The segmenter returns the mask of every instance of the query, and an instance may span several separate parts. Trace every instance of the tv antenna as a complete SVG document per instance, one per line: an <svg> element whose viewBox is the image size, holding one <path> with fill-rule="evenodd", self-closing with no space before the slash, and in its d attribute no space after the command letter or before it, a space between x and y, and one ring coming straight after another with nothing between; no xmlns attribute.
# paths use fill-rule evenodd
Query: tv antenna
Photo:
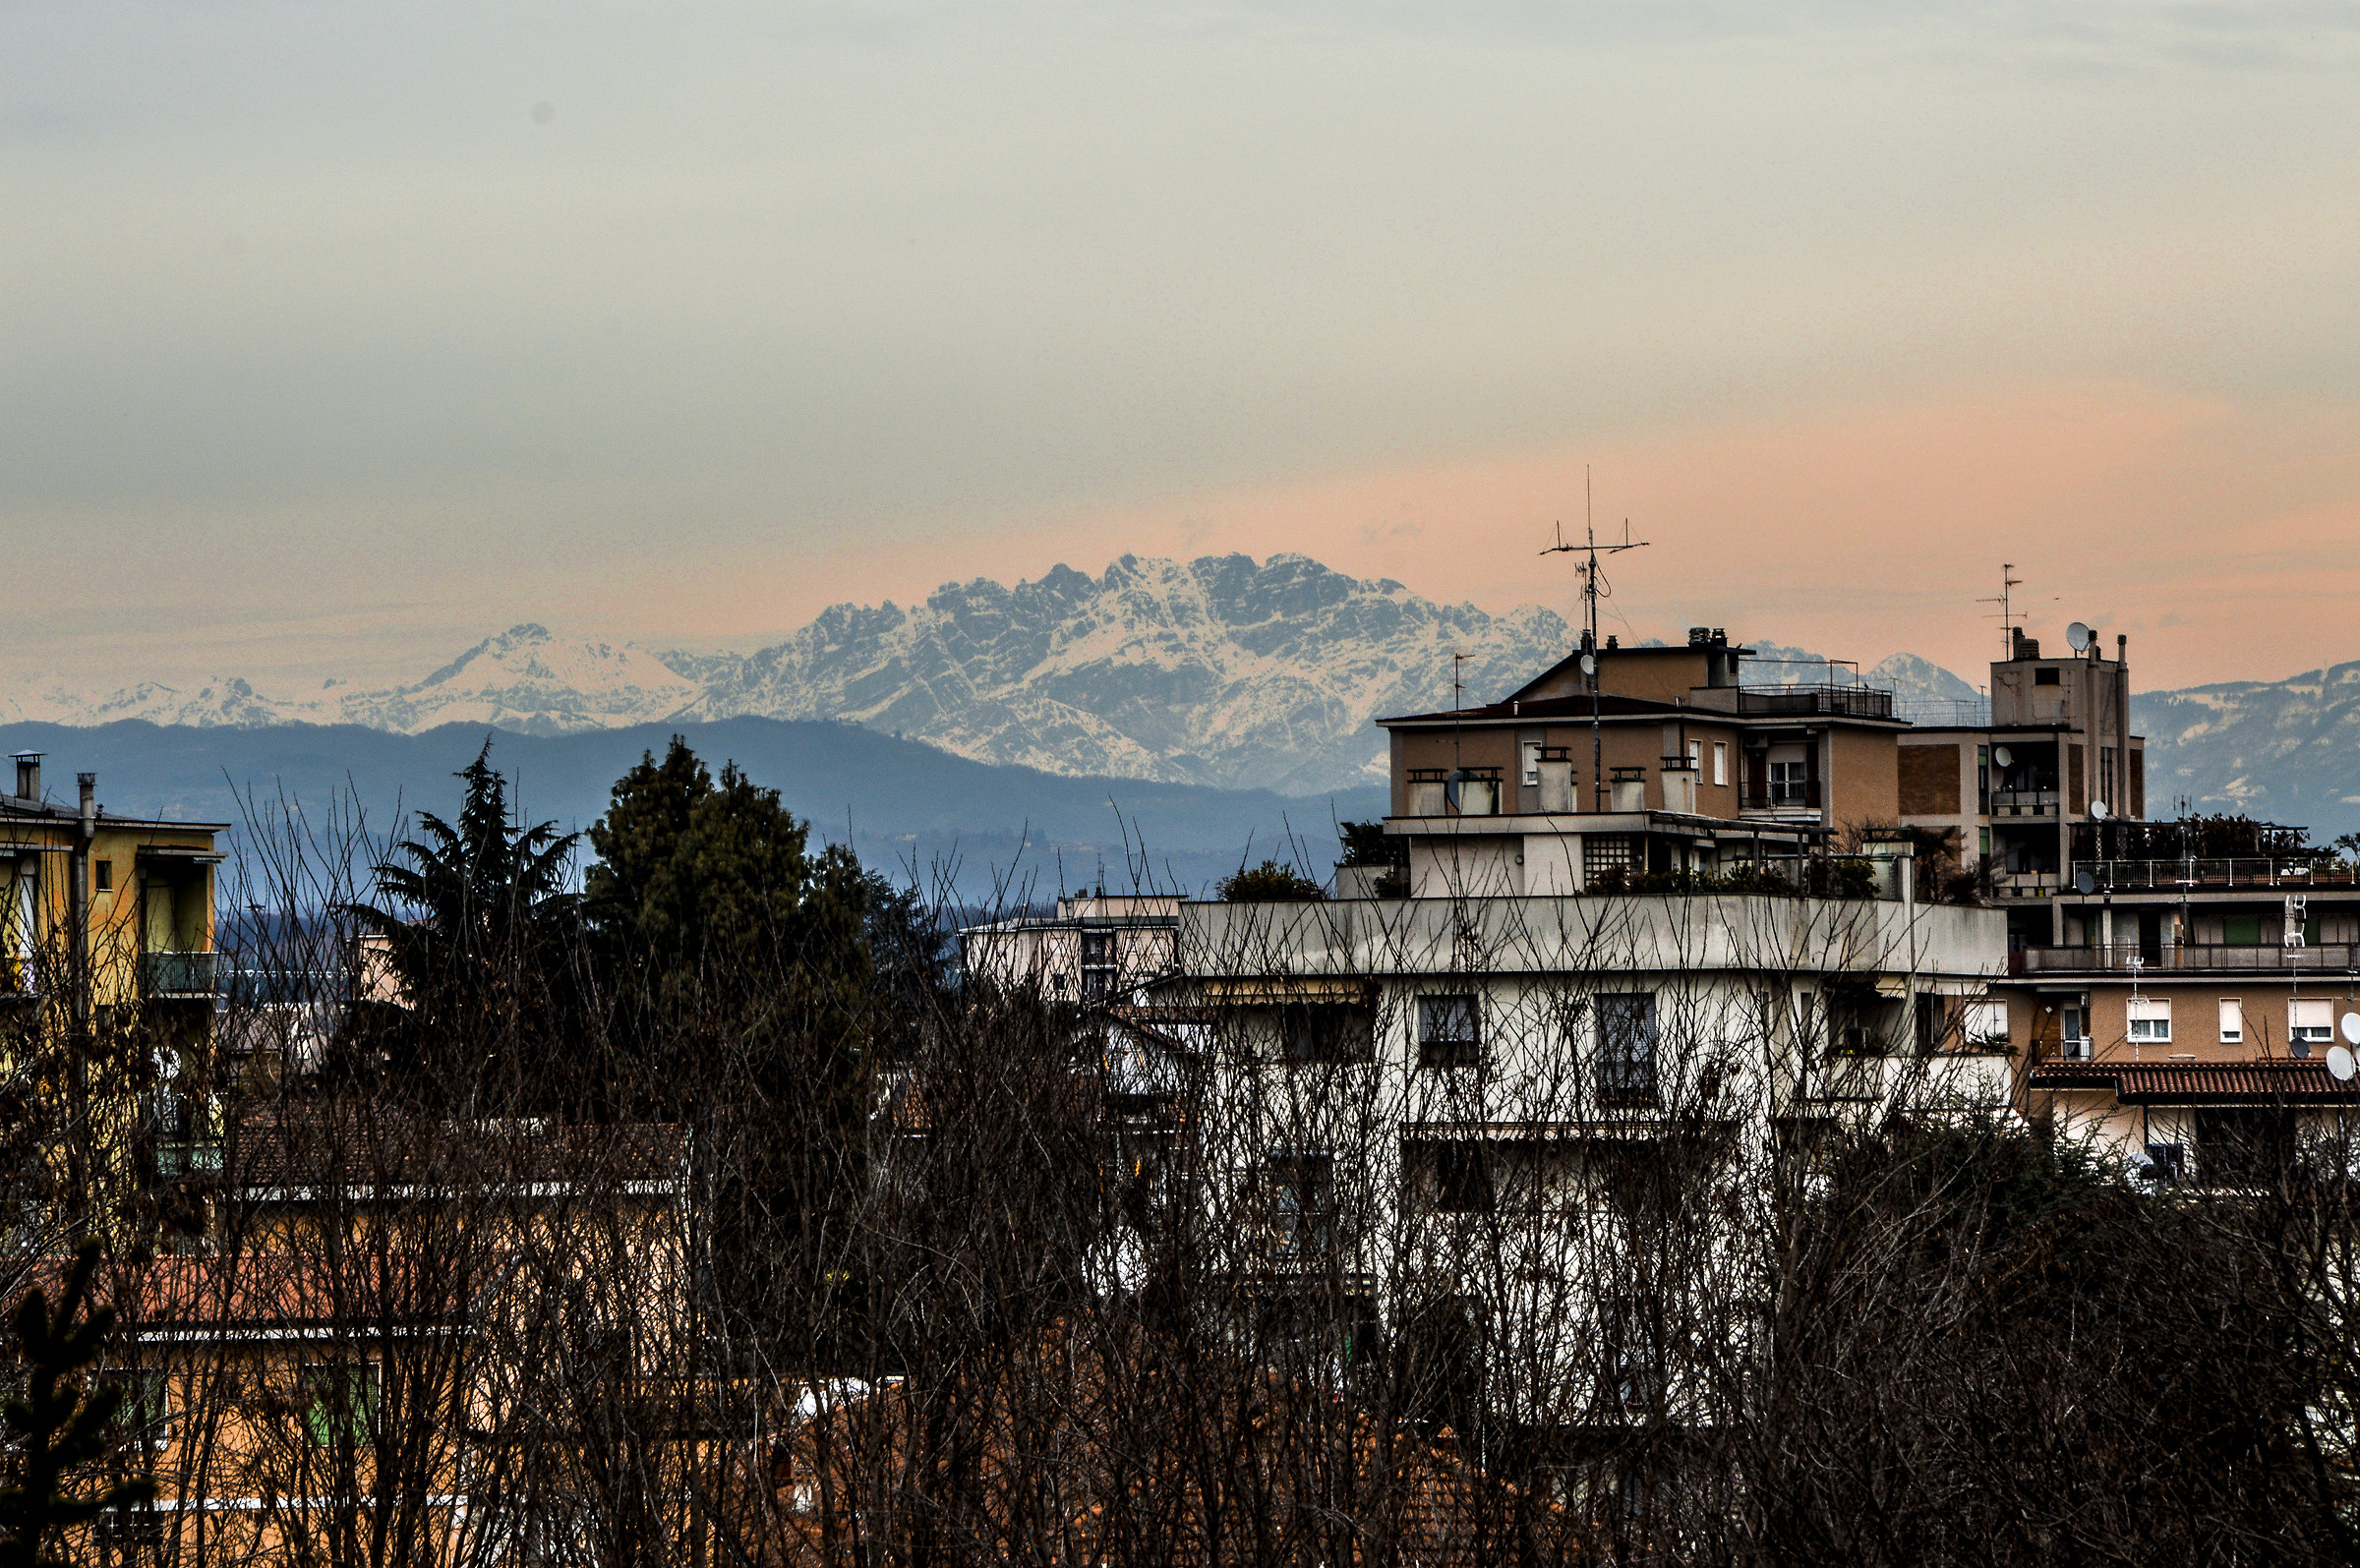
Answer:
<svg viewBox="0 0 2360 1568"><path fill-rule="evenodd" d="M1460 722L1458 716L1461 711L1465 685L1463 681L1463 664L1471 656L1465 651L1453 651L1450 656L1453 664L1453 767L1452 785L1455 786L1461 763L1460 748Z"/></svg>
<svg viewBox="0 0 2360 1568"><path fill-rule="evenodd" d="M2013 563L2003 563L2002 588L1999 595L1979 598L1976 603L1995 603L2002 606L1997 617L2003 621L2003 662L2015 658L2014 633L2016 618L2012 610L2011 592L2014 587L2023 585L2024 580L2013 577Z"/></svg>
<svg viewBox="0 0 2360 1568"><path fill-rule="evenodd" d="M1622 541L1601 545L1596 539L1591 504L1591 471L1585 463L1585 541L1578 545L1564 540L1562 520L1557 523L1557 543L1538 552L1543 555L1560 552L1578 553L1585 557L1575 565L1582 582L1584 612L1580 662L1592 702L1594 809L1603 812L1606 808L1598 655L1598 601L1613 594L1601 571L1600 557L1647 546L1649 542L1630 539L1628 518L1624 519Z"/></svg>

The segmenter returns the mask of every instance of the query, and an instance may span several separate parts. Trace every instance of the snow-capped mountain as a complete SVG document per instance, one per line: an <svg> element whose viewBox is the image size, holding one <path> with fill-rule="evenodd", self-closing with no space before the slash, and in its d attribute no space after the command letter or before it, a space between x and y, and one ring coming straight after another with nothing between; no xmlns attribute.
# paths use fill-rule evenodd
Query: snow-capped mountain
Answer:
<svg viewBox="0 0 2360 1568"><path fill-rule="evenodd" d="M2233 682L2135 696L2133 724L2147 734L2147 803L2150 816L2171 815L2183 799L2197 812L2242 812L2257 818L2313 827L2315 842L2325 842L2359 815L2360 799L2360 662L2349 662L2274 682Z"/></svg>
<svg viewBox="0 0 2360 1568"><path fill-rule="evenodd" d="M1450 706L1455 652L1470 702L1500 693L1564 654L1569 632L1559 614L1531 606L1496 617L1470 606L1438 606L1393 581L1356 581L1301 555L1279 554L1259 565L1243 554L1182 562L1122 556L1097 579L1062 566L1012 589L983 579L943 587L916 608L835 606L786 642L736 662L673 662L707 688L686 717L846 718L977 759L1055 771L1305 791L1384 779L1385 738L1370 726L1377 716Z"/></svg>
<svg viewBox="0 0 2360 1568"><path fill-rule="evenodd" d="M628 645L560 640L538 624L523 624L484 641L418 682L388 689L317 699L313 706L340 721L408 734L447 723L466 723L542 735L660 721L679 712L699 698L700 688L648 652Z"/></svg>
<svg viewBox="0 0 2360 1568"><path fill-rule="evenodd" d="M850 721L978 761L1058 772L1311 793L1382 780L1385 744L1374 718L1451 705L1454 652L1469 703L1496 699L1568 651L1573 633L1560 614L1531 605L1501 614L1425 600L1397 582L1354 580L1298 554L1239 555L1178 561L1122 556L1096 578L1060 565L1035 582L947 584L918 605L834 606L781 643L752 654L688 654L558 636L539 624L515 625L415 682L363 691L332 681L304 696L274 697L229 676L175 688L151 682L94 697L53 674L0 681L0 721L101 725L121 718L196 727L348 723L410 735L452 722L545 735L747 716ZM2150 810L2160 813L2184 793L2198 810L2241 809L2320 826L2360 821L2360 665L2344 665L2277 683L2249 682L2138 695L2134 719L2149 736ZM1895 691L1900 713L1920 722L1968 722L1982 708L1978 689L1951 671L1904 652L1862 672L1859 679ZM1748 684L1852 678L1806 651L1749 639Z"/></svg>

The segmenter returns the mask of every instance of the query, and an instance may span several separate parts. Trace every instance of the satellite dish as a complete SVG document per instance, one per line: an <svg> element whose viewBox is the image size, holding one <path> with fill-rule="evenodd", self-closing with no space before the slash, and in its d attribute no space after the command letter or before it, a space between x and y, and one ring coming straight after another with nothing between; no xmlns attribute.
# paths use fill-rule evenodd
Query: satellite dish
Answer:
<svg viewBox="0 0 2360 1568"><path fill-rule="evenodd" d="M2075 889L2078 894L2085 896L2092 895L2095 890L2095 882L2092 873L2082 869L2075 874Z"/></svg>
<svg viewBox="0 0 2360 1568"><path fill-rule="evenodd" d="M2340 1031L2345 1041L2350 1044L2360 1045L2360 1014L2348 1014L2341 1019Z"/></svg>
<svg viewBox="0 0 2360 1568"><path fill-rule="evenodd" d="M2352 1051L2341 1045L2330 1046L2326 1055L2326 1064L2330 1074L2339 1081L2351 1081L2355 1073L2355 1061Z"/></svg>
<svg viewBox="0 0 2360 1568"><path fill-rule="evenodd" d="M2069 625L2066 633L2069 644L2076 653L2086 652L2095 640L2095 634L2087 624L2077 621Z"/></svg>
<svg viewBox="0 0 2360 1568"><path fill-rule="evenodd" d="M2101 822L2105 821L2109 814L2108 806L2101 800L2094 800L2089 803L2088 814L2093 821Z"/></svg>
<svg viewBox="0 0 2360 1568"><path fill-rule="evenodd" d="M2012 765L2012 751L2006 746L2002 745L1994 748L1992 755L1995 763L2002 768Z"/></svg>
<svg viewBox="0 0 2360 1568"><path fill-rule="evenodd" d="M1445 796L1447 806L1454 811L1459 809L1461 798L1461 786L1464 776L1463 770L1453 769L1448 775L1445 784Z"/></svg>
<svg viewBox="0 0 2360 1568"><path fill-rule="evenodd" d="M1595 675L1597 668L1597 661L1593 654L1584 652L1581 656L1580 667L1585 675Z"/></svg>

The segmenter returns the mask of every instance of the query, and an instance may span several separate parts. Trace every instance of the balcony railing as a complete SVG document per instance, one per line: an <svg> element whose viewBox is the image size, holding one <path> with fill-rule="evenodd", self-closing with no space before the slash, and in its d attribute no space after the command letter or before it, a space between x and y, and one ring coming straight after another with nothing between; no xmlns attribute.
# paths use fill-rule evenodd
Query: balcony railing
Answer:
<svg viewBox="0 0 2360 1568"><path fill-rule="evenodd" d="M1829 685L1739 689L1737 710L1741 714L1813 716L1820 715L1883 719L1894 718L1894 699L1892 691L1862 686Z"/></svg>
<svg viewBox="0 0 2360 1568"><path fill-rule="evenodd" d="M2060 796L2056 789L2004 789L1991 791L1989 813L1992 817L2058 816Z"/></svg>
<svg viewBox="0 0 2360 1568"><path fill-rule="evenodd" d="M2134 944L2030 947L2010 955L2011 973L2128 973L2135 969L2151 974L2193 973L2284 973L2296 969L2309 973L2338 973L2360 966L2360 944L2328 943L2290 949L2275 945L2197 944L2147 948Z"/></svg>
<svg viewBox="0 0 2360 1568"><path fill-rule="evenodd" d="M1746 785L1740 796L1740 809L1749 811L1815 810L1821 805L1822 793L1820 781L1809 780L1800 782Z"/></svg>
<svg viewBox="0 0 2360 1568"><path fill-rule="evenodd" d="M2257 857L2218 859L2076 860L2073 870L2090 872L2098 891L2124 891L2144 889L2275 887L2353 886L2356 880L2355 867L2342 862Z"/></svg>
<svg viewBox="0 0 2360 1568"><path fill-rule="evenodd" d="M158 997L213 997L217 987L216 955L211 953L151 952L143 956L143 980L148 994Z"/></svg>

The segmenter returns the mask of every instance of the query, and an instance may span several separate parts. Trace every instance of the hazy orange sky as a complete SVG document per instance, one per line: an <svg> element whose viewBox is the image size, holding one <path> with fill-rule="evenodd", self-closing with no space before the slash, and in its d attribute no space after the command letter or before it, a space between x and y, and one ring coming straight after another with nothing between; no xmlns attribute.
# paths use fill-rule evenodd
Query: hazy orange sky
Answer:
<svg viewBox="0 0 2360 1568"><path fill-rule="evenodd" d="M1570 602L1566 562L1535 555L1557 518L1577 525L1588 464L1601 524L1653 541L1618 563L1616 610L1638 636L1704 622L1867 662L1908 649L1976 677L1999 638L1978 600L2015 561L2036 632L2077 617L2129 636L2140 686L2278 675L2360 655L2360 12L2306 4L1979 6L1015 4L206 6L38 0L0 15L0 486L2 669L99 684L244 672L268 689L411 676L512 621L651 643L756 646L838 599L913 601L947 579L1101 568L1115 555L1290 552L1489 608Z"/></svg>

